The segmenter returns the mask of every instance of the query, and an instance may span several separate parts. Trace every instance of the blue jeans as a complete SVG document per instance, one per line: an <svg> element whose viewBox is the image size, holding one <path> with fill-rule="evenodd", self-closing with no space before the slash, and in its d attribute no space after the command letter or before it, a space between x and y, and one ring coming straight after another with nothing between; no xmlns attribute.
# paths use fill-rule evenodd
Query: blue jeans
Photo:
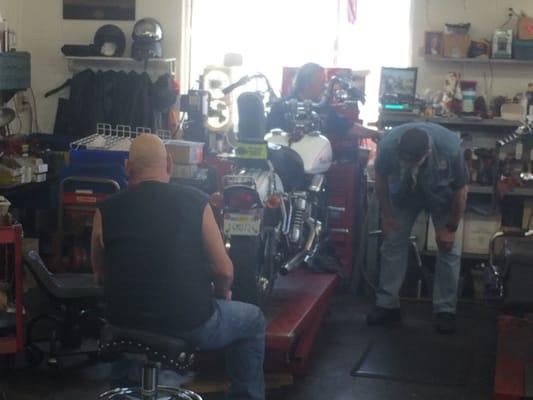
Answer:
<svg viewBox="0 0 533 400"><path fill-rule="evenodd" d="M381 259L379 285L377 293L376 304L381 307L391 309L400 308L399 293L404 280L407 267L409 243L409 237L415 221L422 208L414 207L410 209L394 209L393 213L401 231L392 231L384 238L381 248ZM446 312L455 314L457 300L461 252L460 244L456 239L451 252L438 251L436 259L433 293L433 309L434 313ZM431 215L435 228L439 229L446 225L447 217Z"/></svg>
<svg viewBox="0 0 533 400"><path fill-rule="evenodd" d="M197 329L177 335L199 350L210 350L226 348L226 372L231 382L229 390L226 396L227 400L263 400L265 396L263 366L265 347L265 321L262 311L257 307L251 304L233 301L213 299L214 312L211 318ZM130 379L140 376L139 365L137 368L126 360L120 360L112 364L111 379L118 380L127 376Z"/></svg>
<svg viewBox="0 0 533 400"><path fill-rule="evenodd" d="M261 400L265 398L265 391L263 369L265 346L265 321L262 311L256 306L246 303L215 299L214 304L215 311L212 317L202 326L190 332L178 335L201 350L210 350L226 347L226 371L231 383L226 398L230 400L245 399Z"/></svg>

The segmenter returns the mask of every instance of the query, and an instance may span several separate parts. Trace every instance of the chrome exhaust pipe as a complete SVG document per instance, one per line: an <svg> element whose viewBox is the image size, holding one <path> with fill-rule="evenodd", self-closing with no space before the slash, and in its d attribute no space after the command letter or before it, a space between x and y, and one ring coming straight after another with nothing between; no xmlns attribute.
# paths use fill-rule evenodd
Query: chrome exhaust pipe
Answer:
<svg viewBox="0 0 533 400"><path fill-rule="evenodd" d="M310 218L308 222L310 223L312 230L311 228L310 234L304 246L304 248L281 266L279 273L284 276L294 269L298 267L304 263L309 263L316 254L320 245L319 241L314 239L321 236L320 235L322 228L321 222Z"/></svg>
<svg viewBox="0 0 533 400"><path fill-rule="evenodd" d="M304 249L296 254L290 259L281 266L279 271L280 275L284 276L286 275L293 270L301 265L308 254L308 251Z"/></svg>
<svg viewBox="0 0 533 400"><path fill-rule="evenodd" d="M304 263L310 265L317 253L321 244L319 239L322 229L322 222L313 220L314 228L312 232L306 245L306 249L308 250L308 253L304 259Z"/></svg>

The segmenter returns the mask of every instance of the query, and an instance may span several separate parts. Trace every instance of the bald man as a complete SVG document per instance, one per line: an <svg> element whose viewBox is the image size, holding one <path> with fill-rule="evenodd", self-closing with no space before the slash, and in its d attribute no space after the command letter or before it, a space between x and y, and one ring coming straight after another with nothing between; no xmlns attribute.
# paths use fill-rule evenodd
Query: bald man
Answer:
<svg viewBox="0 0 533 400"><path fill-rule="evenodd" d="M154 135L141 135L132 142L126 168L129 178L129 188L99 204L94 217L92 240L92 262L95 279L105 287L107 322L118 326L143 330L184 339L199 349L227 348L226 367L231 383L227 399L264 399L263 361L264 357L265 323L261 310L254 305L231 301L231 287L233 276L233 266L226 253L222 239L206 195L193 188L169 184L173 162L160 139ZM111 372L114 379L126 378L117 376L120 372L118 367Z"/></svg>

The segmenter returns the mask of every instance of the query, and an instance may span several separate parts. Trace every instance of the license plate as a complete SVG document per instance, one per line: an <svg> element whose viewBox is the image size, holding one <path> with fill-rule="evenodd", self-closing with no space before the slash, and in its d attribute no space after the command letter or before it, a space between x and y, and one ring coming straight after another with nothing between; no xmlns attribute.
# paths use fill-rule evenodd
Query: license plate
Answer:
<svg viewBox="0 0 533 400"><path fill-rule="evenodd" d="M241 236L256 236L260 234L261 222L261 214L260 210L255 210L248 213L224 213L224 234L232 236L232 235Z"/></svg>

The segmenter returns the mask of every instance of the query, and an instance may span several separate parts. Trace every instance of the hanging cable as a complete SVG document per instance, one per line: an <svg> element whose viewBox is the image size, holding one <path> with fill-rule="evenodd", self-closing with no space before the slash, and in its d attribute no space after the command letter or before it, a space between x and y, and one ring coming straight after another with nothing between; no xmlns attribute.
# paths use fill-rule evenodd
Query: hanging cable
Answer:
<svg viewBox="0 0 533 400"><path fill-rule="evenodd" d="M29 90L31 94L34 109L35 127L38 133L42 132L41 131L39 125L38 119L38 115L36 101L34 93L33 88L30 87Z"/></svg>

